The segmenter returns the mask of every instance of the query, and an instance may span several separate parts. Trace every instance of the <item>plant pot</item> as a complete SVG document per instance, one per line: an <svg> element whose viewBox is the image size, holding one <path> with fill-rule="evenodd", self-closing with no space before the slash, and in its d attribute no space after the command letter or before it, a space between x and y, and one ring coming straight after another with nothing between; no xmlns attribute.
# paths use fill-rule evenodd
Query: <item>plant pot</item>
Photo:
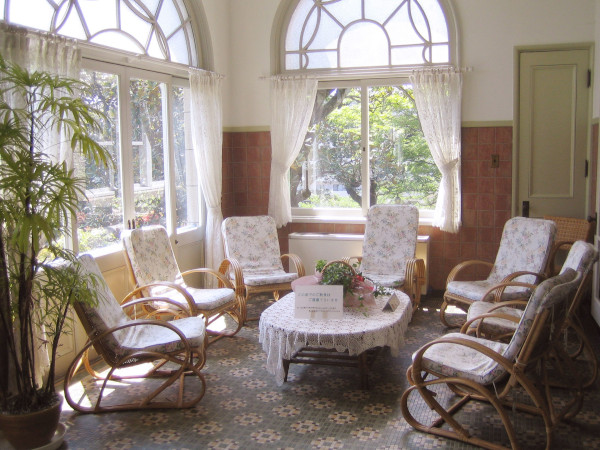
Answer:
<svg viewBox="0 0 600 450"><path fill-rule="evenodd" d="M3 433L5 439L17 450L29 450L44 446L50 443L57 430L59 421L63 398L57 395L56 402L51 406L35 412L23 414L0 414L0 429Z"/></svg>

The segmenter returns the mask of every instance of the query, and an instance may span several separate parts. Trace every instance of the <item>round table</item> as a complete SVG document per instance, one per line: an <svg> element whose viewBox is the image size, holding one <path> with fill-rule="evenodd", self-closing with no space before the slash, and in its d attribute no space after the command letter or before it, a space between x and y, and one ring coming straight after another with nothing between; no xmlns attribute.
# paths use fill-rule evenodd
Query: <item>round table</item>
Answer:
<svg viewBox="0 0 600 450"><path fill-rule="evenodd" d="M344 308L344 315L342 319L315 320L307 319L298 319L294 317L294 292L288 294L265 310L260 316L259 329L259 339L267 356L267 369L275 378L279 386L287 379L287 371L290 362L301 363L344 365L352 365L358 367L361 373L361 386L368 387L368 369L366 365L366 355L368 350L388 346L393 356L397 356L401 345L404 343L404 335L412 316L412 307L409 297L401 291L394 291L399 300L399 306L393 311L383 309L389 299L388 295L376 297L376 305L364 308ZM329 357L322 356L317 352L329 352ZM343 361L350 359L355 361L351 364ZM337 356L330 357L332 352L337 352Z"/></svg>

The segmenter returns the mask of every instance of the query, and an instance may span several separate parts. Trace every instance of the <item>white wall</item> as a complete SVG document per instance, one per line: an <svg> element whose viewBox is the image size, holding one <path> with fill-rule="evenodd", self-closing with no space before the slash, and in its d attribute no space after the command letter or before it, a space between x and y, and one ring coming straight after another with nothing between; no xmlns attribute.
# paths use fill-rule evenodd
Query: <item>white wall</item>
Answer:
<svg viewBox="0 0 600 450"><path fill-rule="evenodd" d="M463 121L501 121L512 120L513 114L514 50L515 46L592 42L596 39L597 0L454 0L461 41L461 65L473 67L473 71L466 74L463 92ZM280 0L203 0L215 52L215 70L225 73L227 80L226 102L224 120L224 127L268 127L270 121L268 81L259 78L270 74L270 40L274 17ZM229 59L223 62L221 52L228 53ZM598 107L594 107L594 117L598 116Z"/></svg>
<svg viewBox="0 0 600 450"><path fill-rule="evenodd" d="M498 1L485 0L454 0L455 10L461 38L462 65L474 67L472 72L466 74L463 89L463 121L513 120L514 48L520 46L591 42L595 40L595 0L505 0Z"/></svg>

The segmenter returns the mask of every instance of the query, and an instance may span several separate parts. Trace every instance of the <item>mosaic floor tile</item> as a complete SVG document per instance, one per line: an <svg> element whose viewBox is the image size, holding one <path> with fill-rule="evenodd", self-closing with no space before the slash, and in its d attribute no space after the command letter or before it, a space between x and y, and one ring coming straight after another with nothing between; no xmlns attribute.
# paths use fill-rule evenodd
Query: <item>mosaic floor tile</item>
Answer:
<svg viewBox="0 0 600 450"><path fill-rule="evenodd" d="M193 408L184 410L165 410L109 413L98 415L84 415L65 410L61 420L68 428L62 449L216 449L220 450L251 449L376 449L385 450L408 449L467 449L472 447L463 443L418 432L406 423L400 411L400 398L407 386L406 373L413 352L426 342L448 331L440 323L437 310L440 298L425 298L409 326L406 342L398 357L392 357L389 351L382 352L372 367L369 375L371 390L360 390L358 372L351 368L325 366L291 365L287 383L277 387L273 377L265 370L265 356L258 341L258 321L251 322L232 339L222 339L207 349L207 362L203 370L207 384L206 396ZM583 409L571 423L561 423L555 430L552 448L562 449L600 448L600 381L585 392ZM458 413L469 429L485 433L506 445L498 419L487 404L471 403ZM516 429L528 449L545 445L543 422L538 418L520 414ZM446 404L457 398L442 386L435 388L440 402ZM410 396L415 415L431 415L431 409ZM145 382L127 385L127 396L146 389ZM83 385L91 394L98 390L93 381L85 378ZM265 302L252 302L251 316L258 315ZM590 326L593 341L600 342L597 326Z"/></svg>

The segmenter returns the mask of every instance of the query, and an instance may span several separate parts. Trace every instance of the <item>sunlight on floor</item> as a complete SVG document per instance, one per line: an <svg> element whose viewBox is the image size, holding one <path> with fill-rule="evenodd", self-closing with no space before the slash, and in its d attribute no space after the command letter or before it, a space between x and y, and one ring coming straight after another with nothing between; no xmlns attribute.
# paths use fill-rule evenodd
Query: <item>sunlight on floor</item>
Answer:
<svg viewBox="0 0 600 450"><path fill-rule="evenodd" d="M226 329L226 323L225 318L223 315L208 325L207 329L216 332L220 332Z"/></svg>
<svg viewBox="0 0 600 450"><path fill-rule="evenodd" d="M72 398L83 407L92 407L92 402L86 392L90 392L90 386L85 387L82 381L72 382L69 390ZM152 367L152 363L145 363L128 368L123 368L115 371L115 375L123 377L133 377L146 374ZM113 380L107 382L107 386L104 391L103 398L108 398L118 388L144 382L143 377L117 381ZM99 390L105 380L101 379L91 381ZM67 402L63 402L62 411L74 411ZM97 372L104 377L109 373L109 367L104 370ZM61 388L57 389L58 393L64 397L64 393L61 383ZM80 378L88 373L84 370L77 376ZM89 382L90 378L85 377Z"/></svg>

